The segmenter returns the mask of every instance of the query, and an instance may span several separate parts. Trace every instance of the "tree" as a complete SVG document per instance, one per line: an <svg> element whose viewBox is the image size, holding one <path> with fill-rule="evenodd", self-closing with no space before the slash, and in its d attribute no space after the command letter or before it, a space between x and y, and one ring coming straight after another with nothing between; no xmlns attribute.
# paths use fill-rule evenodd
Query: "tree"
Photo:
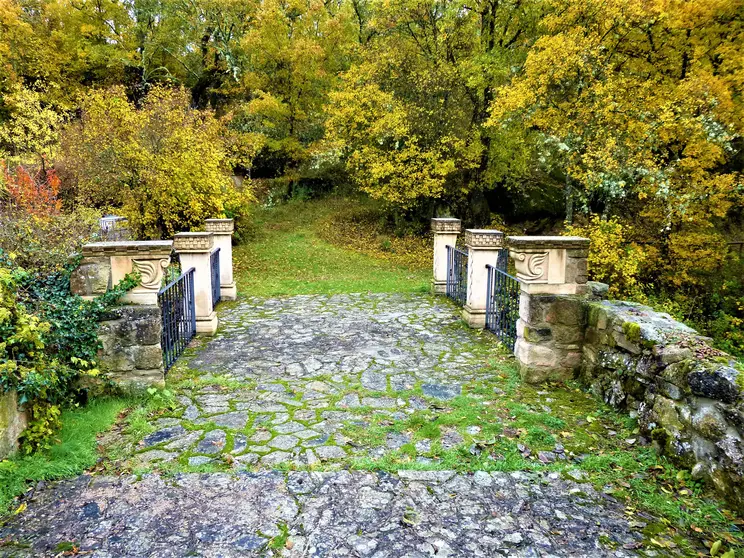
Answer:
<svg viewBox="0 0 744 558"><path fill-rule="evenodd" d="M181 230L187 230L201 226L205 219L241 210L248 196L235 191L231 182L228 156L221 137L221 125L211 111L190 109L187 91L153 87L139 110L127 99L124 90L120 88L91 91L82 102L82 120L69 126L64 133L65 164L75 177L78 201L98 207L118 207L128 218L134 234L143 238L166 238Z"/></svg>
<svg viewBox="0 0 744 558"><path fill-rule="evenodd" d="M418 203L433 207L432 198L455 206L482 222L490 220L490 211L479 209L483 191L495 188L506 190L530 172L526 165L525 134L520 131L488 128L484 126L495 87L506 82L512 70L521 66L536 18L537 4L532 2L488 0L469 2L445 0L406 0L402 2L384 1L356 4L360 27L369 21L370 31L360 30L359 60L345 78L341 91L333 95L330 110L329 134L335 145L345 152L349 173L366 191L397 206L409 208ZM391 118L398 123L390 127Z"/></svg>
<svg viewBox="0 0 744 558"><path fill-rule="evenodd" d="M646 272L661 277L669 287L693 286L720 264L725 254L716 226L742 196L741 176L732 164L743 129L741 91L744 75L740 46L743 40L742 0L685 1L667 0L640 3L633 0L590 0L579 3L566 0L552 0L542 23L543 34L529 52L523 72L499 90L493 102L489 124L496 129L517 123L541 131L546 146L557 146L557 162L562 168L581 208L609 216L619 214L632 224L637 239L650 242L648 262L658 264Z"/></svg>

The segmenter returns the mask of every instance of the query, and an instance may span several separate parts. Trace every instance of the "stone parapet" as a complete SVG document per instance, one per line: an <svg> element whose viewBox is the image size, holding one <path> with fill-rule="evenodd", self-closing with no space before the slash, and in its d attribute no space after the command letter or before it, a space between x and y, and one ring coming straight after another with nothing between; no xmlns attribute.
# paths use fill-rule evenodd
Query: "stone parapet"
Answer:
<svg viewBox="0 0 744 558"><path fill-rule="evenodd" d="M732 357L711 347L708 339L668 315L639 304L613 301L586 302L587 326L583 346L580 379L596 397L613 407L637 417L642 434L662 453L680 465L691 469L693 478L707 480L740 511L744 513L744 370Z"/></svg>
<svg viewBox="0 0 744 558"><path fill-rule="evenodd" d="M215 238L230 238L223 235L216 235L211 232L178 232L174 238L174 247L179 255L182 269L187 270L194 267L194 285L196 328L197 334L213 335L216 331L218 326L218 319L214 309L212 290L212 274L210 256L215 243ZM222 248L220 254L222 260Z"/></svg>
<svg viewBox="0 0 744 558"><path fill-rule="evenodd" d="M214 236L214 247L220 249L220 297L224 300L235 300L237 297L237 291L233 273L232 236L234 229L234 223L233 219L206 219L205 224L207 232L212 232Z"/></svg>
<svg viewBox="0 0 744 558"><path fill-rule="evenodd" d="M212 250L214 243L214 234L211 232L179 232L174 236L173 247L178 253L199 252L208 252Z"/></svg>
<svg viewBox="0 0 744 558"><path fill-rule="evenodd" d="M461 220L454 218L431 218L431 230L435 233L460 233L461 229Z"/></svg>
<svg viewBox="0 0 744 558"><path fill-rule="evenodd" d="M17 399L17 395L15 391L8 391L10 392L0 393L0 460L4 459L18 450L18 443L20 436L27 426L27 417L25 411L18 406Z"/></svg>
<svg viewBox="0 0 744 558"><path fill-rule="evenodd" d="M474 249L486 249L491 250L495 248L500 250L504 245L504 240L505 236L503 232L497 230L481 229L466 229L463 235L463 244L468 247Z"/></svg>
<svg viewBox="0 0 744 558"><path fill-rule="evenodd" d="M234 231L234 219L206 219L205 222L205 226L206 232L211 232L217 234L232 234Z"/></svg>
<svg viewBox="0 0 744 558"><path fill-rule="evenodd" d="M87 244L82 247L82 253L83 257L96 257L127 256L136 257L140 255L156 256L158 255L169 256L173 247L173 242L169 240L159 240L157 241L119 241L97 242Z"/></svg>
<svg viewBox="0 0 744 558"><path fill-rule="evenodd" d="M487 302L488 276L487 265L497 266L499 254L504 242L504 233L498 230L476 229L466 229L463 238L463 243L468 249L467 288L466 301L463 307L462 316L469 326L475 328L485 328L485 322Z"/></svg>
<svg viewBox="0 0 744 558"><path fill-rule="evenodd" d="M154 385L164 385L164 366L161 342L162 328L161 309L157 306L140 306L122 306L110 310L100 323L99 336L102 346L99 355L100 366L112 380L121 385L138 387Z"/></svg>

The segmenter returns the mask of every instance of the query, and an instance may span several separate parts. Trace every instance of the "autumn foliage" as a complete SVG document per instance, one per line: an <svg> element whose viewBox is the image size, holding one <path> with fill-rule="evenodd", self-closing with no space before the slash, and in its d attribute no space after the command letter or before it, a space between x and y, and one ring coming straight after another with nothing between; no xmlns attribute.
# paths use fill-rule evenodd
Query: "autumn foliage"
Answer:
<svg viewBox="0 0 744 558"><path fill-rule="evenodd" d="M44 218L56 216L61 212L62 203L59 197L60 180L54 169L44 168L33 170L21 165L11 170L5 163L0 163L10 206L22 212L38 218Z"/></svg>

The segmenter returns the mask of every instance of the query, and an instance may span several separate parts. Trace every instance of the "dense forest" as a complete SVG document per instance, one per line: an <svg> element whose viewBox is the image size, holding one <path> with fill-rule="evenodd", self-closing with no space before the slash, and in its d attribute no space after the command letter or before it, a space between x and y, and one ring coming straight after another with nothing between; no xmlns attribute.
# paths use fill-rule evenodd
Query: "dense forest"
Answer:
<svg viewBox="0 0 744 558"><path fill-rule="evenodd" d="M651 302L706 330L728 351L744 350L742 266L734 241L743 240L744 0L175 0L0 0L0 197L3 201L2 246L35 267L51 264L102 210L125 213L139 238L168 236L220 213L246 221L257 197L317 196L338 188L354 188L379 201L396 230L421 231L432 215L455 215L471 226L492 226L519 233L577 233L592 237L591 274L611 284L613 294Z"/></svg>

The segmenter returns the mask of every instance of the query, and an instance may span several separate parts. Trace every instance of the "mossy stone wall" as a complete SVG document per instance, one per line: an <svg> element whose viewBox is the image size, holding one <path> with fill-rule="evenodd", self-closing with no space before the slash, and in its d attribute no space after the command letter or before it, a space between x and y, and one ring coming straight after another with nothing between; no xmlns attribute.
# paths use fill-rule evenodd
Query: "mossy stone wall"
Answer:
<svg viewBox="0 0 744 558"><path fill-rule="evenodd" d="M744 512L744 374L733 358L711 347L708 339L670 317L642 305L624 302L587 302L587 328L585 333L580 378L596 396L615 408L626 411L637 417L642 432L651 439L659 451L681 465L692 469L693 477L710 481L719 492L740 510Z"/></svg>

